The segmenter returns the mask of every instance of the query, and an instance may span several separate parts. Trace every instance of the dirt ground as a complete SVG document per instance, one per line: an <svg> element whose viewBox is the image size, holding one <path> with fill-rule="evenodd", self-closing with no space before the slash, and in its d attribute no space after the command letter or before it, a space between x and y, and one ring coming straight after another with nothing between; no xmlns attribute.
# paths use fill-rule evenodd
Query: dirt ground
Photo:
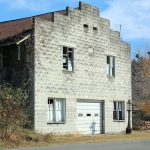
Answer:
<svg viewBox="0 0 150 150"><path fill-rule="evenodd" d="M91 135L71 134L61 135L51 135L33 134L33 133L28 136L28 138L22 138L21 140L22 134L18 142L6 143L5 144L1 142L1 145L4 147L17 147L21 146L25 147L32 146L44 146L54 144L61 144L78 143L93 143L102 142L119 141L136 140L142 140L146 139L150 140L150 130L146 130L148 131L133 131L132 134L109 134Z"/></svg>
<svg viewBox="0 0 150 150"><path fill-rule="evenodd" d="M108 134L92 135L82 135L74 134L76 135L67 134L69 135L55 137L55 142L58 143L82 143L87 142L89 143L100 142L117 141L129 140L150 139L150 131L133 131L132 134Z"/></svg>

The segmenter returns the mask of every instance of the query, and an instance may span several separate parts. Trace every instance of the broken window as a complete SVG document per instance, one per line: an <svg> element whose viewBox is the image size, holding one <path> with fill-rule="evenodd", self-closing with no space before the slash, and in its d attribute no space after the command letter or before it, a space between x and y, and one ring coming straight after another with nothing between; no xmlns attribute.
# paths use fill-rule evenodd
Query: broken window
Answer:
<svg viewBox="0 0 150 150"><path fill-rule="evenodd" d="M73 71L73 48L63 47L63 68L70 71Z"/></svg>
<svg viewBox="0 0 150 150"><path fill-rule="evenodd" d="M115 76L115 57L111 56L107 56L107 75L110 76Z"/></svg>
<svg viewBox="0 0 150 150"><path fill-rule="evenodd" d="M65 120L65 100L63 99L48 99L48 122L53 123L63 123Z"/></svg>
<svg viewBox="0 0 150 150"><path fill-rule="evenodd" d="M112 104L114 105L113 112L113 120L124 120L125 119L125 115L124 102L120 101L116 101Z"/></svg>

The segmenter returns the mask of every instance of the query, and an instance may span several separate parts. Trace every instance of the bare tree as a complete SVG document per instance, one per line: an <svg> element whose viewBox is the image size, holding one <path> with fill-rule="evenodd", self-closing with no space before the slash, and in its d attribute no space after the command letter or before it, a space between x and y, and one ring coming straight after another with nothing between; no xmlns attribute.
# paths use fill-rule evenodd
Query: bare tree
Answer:
<svg viewBox="0 0 150 150"><path fill-rule="evenodd" d="M138 55L135 57L137 58L132 61L132 89L133 101L143 101L143 100L145 101L150 100L150 58L148 57L143 57Z"/></svg>

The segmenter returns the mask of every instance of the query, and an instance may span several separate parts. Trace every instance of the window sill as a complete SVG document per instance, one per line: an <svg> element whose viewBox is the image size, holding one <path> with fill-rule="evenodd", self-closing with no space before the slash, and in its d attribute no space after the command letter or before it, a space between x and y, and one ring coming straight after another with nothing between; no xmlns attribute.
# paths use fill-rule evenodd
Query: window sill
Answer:
<svg viewBox="0 0 150 150"><path fill-rule="evenodd" d="M64 72L71 73L75 72L72 70L72 71L65 69L61 70Z"/></svg>
<svg viewBox="0 0 150 150"><path fill-rule="evenodd" d="M47 124L65 124L65 122L47 122Z"/></svg>
<svg viewBox="0 0 150 150"><path fill-rule="evenodd" d="M125 122L125 120L113 120L113 122Z"/></svg>
<svg viewBox="0 0 150 150"><path fill-rule="evenodd" d="M114 79L115 77L116 76L107 75L107 78Z"/></svg>

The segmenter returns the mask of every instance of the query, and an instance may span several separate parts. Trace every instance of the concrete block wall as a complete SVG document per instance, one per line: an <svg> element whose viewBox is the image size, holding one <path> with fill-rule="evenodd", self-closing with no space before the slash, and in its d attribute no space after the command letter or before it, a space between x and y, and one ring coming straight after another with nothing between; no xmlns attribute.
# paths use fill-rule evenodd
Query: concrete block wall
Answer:
<svg viewBox="0 0 150 150"><path fill-rule="evenodd" d="M35 20L34 42L35 52L35 83L34 87L35 101L34 125L37 132L77 132L76 123L76 104L78 99L82 99L105 100L105 133L113 133L125 131L127 124L127 112L125 111L125 122L113 122L113 101L118 100L127 102L131 97L131 69L130 50L130 46L120 40L120 36L118 32L115 32L110 29L110 24L109 20L99 17L99 9L84 3L80 3L79 9L68 8L66 16L58 13L54 13L54 22L47 21L37 18ZM56 98L66 98L66 119L65 124L47 124L47 101L49 97ZM71 47L74 48L74 71L70 72L63 69L63 46ZM107 77L106 66L107 55L115 56L115 78ZM94 54L89 54L89 48L94 49ZM83 24L89 25L88 29L83 28ZM93 27L97 27L97 31L93 31Z"/></svg>

